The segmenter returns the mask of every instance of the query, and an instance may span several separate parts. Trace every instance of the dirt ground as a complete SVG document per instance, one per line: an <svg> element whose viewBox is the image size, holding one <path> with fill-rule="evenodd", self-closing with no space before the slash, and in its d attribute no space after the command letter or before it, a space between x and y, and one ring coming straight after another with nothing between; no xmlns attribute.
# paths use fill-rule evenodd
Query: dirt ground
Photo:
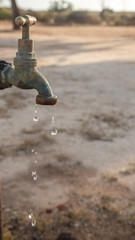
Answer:
<svg viewBox="0 0 135 240"><path fill-rule="evenodd" d="M91 26L49 27L38 24L31 29L31 38L35 40L35 50L38 61L38 68L47 78L54 92L58 97L58 102L56 106L38 106L39 121L34 123L35 109L35 98L37 94L35 90L23 90L13 87L0 92L0 124L1 128L0 147L0 173L2 181L4 230L4 239L39 240L56 240L61 233L72 234L72 240L135 240L135 114L135 27L95 27ZM0 22L0 58L12 62L17 50L17 39L21 37L21 31L13 32L11 24L7 22ZM32 220L36 218L36 227L31 227L29 216L33 212ZM55 137L50 134L54 127L59 132ZM32 172L37 172L37 180L33 181ZM71 238L66 236L58 240L67 240ZM52 125L52 117L56 119Z"/></svg>

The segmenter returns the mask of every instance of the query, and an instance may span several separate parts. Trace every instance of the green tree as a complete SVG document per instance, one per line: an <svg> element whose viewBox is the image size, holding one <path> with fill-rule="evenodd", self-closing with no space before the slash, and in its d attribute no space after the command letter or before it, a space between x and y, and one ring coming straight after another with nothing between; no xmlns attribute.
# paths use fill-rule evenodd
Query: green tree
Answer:
<svg viewBox="0 0 135 240"><path fill-rule="evenodd" d="M54 0L56 1L52 1L50 7L49 6L49 11L54 12L71 11L73 10L73 6L72 3L68 2L70 1L62 0Z"/></svg>
<svg viewBox="0 0 135 240"><path fill-rule="evenodd" d="M114 21L114 13L112 9L106 8L102 10L100 14L100 16L104 22L105 21L108 25L109 24Z"/></svg>

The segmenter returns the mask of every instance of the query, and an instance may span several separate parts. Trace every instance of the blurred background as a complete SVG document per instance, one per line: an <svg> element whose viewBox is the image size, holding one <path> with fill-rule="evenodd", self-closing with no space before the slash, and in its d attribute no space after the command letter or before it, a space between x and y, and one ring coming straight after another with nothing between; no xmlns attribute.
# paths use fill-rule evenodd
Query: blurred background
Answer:
<svg viewBox="0 0 135 240"><path fill-rule="evenodd" d="M0 58L13 64L13 59L17 51L18 40L21 36L21 31L15 24L15 16L27 14L34 16L39 20L31 29L31 37L34 41L36 57L38 58L38 69L48 80L54 92L58 97L58 102L54 107L44 106L36 106L35 99L37 93L33 90L22 90L14 87L0 91L0 173L2 185L4 240L44 240L135 240L135 108L135 2L131 0L89 0L79 1L75 0L67 1L62 0L52 1L32 0L26 1L16 0L0 0Z"/></svg>
<svg viewBox="0 0 135 240"><path fill-rule="evenodd" d="M40 22L44 23L48 25L62 25L83 24L98 25L121 26L131 26L135 24L135 13L134 15L135 8L135 4L133 0L128 0L130 1L124 0L115 1L107 0L97 0L93 2L92 0L86 0L83 2L78 2L77 0L67 1L64 0L54 1L49 0L44 2L40 0L38 2L34 1L23 1L19 0L17 1L1 0L0 19L3 20L11 20L13 16L15 17L20 11L20 14L26 13L29 14L34 14ZM16 28L16 26L13 27Z"/></svg>

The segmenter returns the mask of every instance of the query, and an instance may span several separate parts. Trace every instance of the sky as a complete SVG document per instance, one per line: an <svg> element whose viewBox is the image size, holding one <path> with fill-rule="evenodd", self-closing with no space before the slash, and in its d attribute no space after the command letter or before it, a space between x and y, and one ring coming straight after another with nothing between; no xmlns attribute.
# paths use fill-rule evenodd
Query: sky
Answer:
<svg viewBox="0 0 135 240"><path fill-rule="evenodd" d="M75 10L82 9L86 10L99 11L101 10L102 2L104 2L104 7L108 7L116 11L135 11L135 0L82 0L69 0L73 5ZM51 0L16 0L19 7L23 9L44 10L47 10L51 2ZM9 7L10 5L10 0L3 0L3 3L0 4L1 6L5 6Z"/></svg>

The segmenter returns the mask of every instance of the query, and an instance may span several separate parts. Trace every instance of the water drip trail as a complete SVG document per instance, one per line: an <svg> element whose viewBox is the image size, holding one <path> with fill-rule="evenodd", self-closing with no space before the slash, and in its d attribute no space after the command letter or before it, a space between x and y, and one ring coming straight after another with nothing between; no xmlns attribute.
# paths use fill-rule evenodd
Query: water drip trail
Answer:
<svg viewBox="0 0 135 240"><path fill-rule="evenodd" d="M36 171L32 171L32 176L34 181L37 180L37 175Z"/></svg>
<svg viewBox="0 0 135 240"><path fill-rule="evenodd" d="M37 122L39 121L38 110L38 106L37 103L35 108L33 120L35 122Z"/></svg>
<svg viewBox="0 0 135 240"><path fill-rule="evenodd" d="M53 115L52 117L52 123L51 134L52 136L56 136L58 133L58 131L55 126L55 119Z"/></svg>
<svg viewBox="0 0 135 240"><path fill-rule="evenodd" d="M36 168L38 161L37 156L38 158L38 153L36 149L36 146L32 146L34 147L31 150L31 154L33 155L34 163L34 167L31 173L32 179L34 182L38 180L38 176L37 173ZM58 130L56 128L55 124L55 120L54 116L52 116L51 125L52 123L51 128L51 134L52 136L56 136L58 134ZM31 227L35 227L36 225L36 218L33 213L32 210L31 212L28 216L31 222ZM39 121L38 110L38 106L37 104L34 110L34 113L33 120L35 123L36 125Z"/></svg>
<svg viewBox="0 0 135 240"><path fill-rule="evenodd" d="M34 162L35 166L31 173L32 178L34 182L37 181L38 178L36 169L36 165L38 162L37 158L38 154L37 149L36 151L35 146L33 146L32 150L31 148L31 153L34 157L33 160L34 158ZM32 210L31 212L28 216L31 222L31 226L34 227L36 226L36 218L33 213ZM38 123L39 119L38 112L38 105L36 105L34 112L33 121L36 123Z"/></svg>
<svg viewBox="0 0 135 240"><path fill-rule="evenodd" d="M31 226L34 227L36 226L36 219L33 214L34 213L30 213L29 216L28 216L31 222Z"/></svg>
<svg viewBox="0 0 135 240"><path fill-rule="evenodd" d="M32 151L31 152L34 156L35 154L34 159L34 163L37 164L38 163L36 155L37 157L38 153L34 148L30 150ZM36 156L36 160L35 158Z"/></svg>

